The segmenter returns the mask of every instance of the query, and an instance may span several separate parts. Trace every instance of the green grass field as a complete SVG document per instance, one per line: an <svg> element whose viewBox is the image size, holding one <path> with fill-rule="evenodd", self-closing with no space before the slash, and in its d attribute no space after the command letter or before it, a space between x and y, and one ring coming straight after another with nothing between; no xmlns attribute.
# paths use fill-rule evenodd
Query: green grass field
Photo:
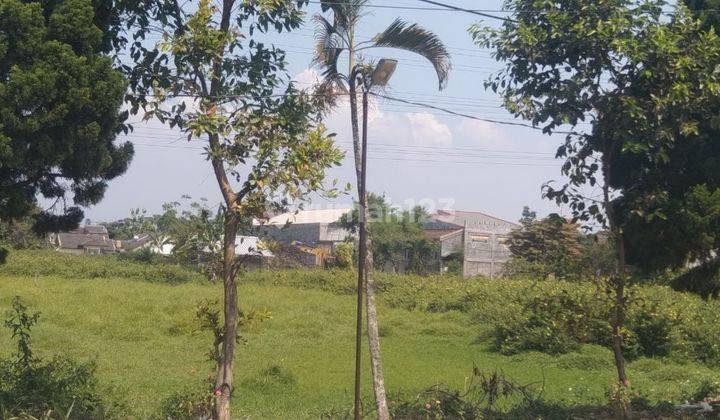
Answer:
<svg viewBox="0 0 720 420"><path fill-rule="evenodd" d="M175 285L120 278L83 279L52 276L23 276L0 274L0 311L8 310L12 297L19 294L32 309L42 312L33 336L36 349L43 357L60 353L84 360L96 360L101 382L117 387L130 403L134 415L143 419L155 413L162 399L175 391L198 387L211 372L212 364L206 360L210 334L196 330L195 305L201 299L218 299L221 295L221 287L196 281ZM273 317L247 331L248 344L239 348L236 369L237 388L233 407L237 418L317 418L324 412L346 409L352 405L354 300L352 296L272 284L255 279L240 286L241 305L245 308L268 309ZM458 312L431 313L394 308L380 303L382 346L387 385L391 396L410 397L439 382L462 390L474 364L487 373L497 369L522 383L544 381L544 398L567 406L603 404L614 374L610 351L596 346L584 346L581 351L555 357L533 352L507 357L490 350L487 342L479 339L478 330L468 315ZM693 391L700 378L720 377L720 371L696 364L683 365L663 360L639 359L628 366L634 389L656 402L664 400L680 401ZM6 330L0 336L0 355L7 356L13 347ZM366 402L371 403L371 391L368 374L364 388Z"/></svg>

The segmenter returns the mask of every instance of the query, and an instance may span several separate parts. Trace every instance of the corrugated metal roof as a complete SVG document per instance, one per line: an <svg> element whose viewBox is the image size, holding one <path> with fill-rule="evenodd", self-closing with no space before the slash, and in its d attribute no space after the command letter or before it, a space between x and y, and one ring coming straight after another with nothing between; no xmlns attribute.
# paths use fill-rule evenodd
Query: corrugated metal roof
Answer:
<svg viewBox="0 0 720 420"><path fill-rule="evenodd" d="M343 208L339 209L309 210L302 210L295 212L290 212L277 215L269 219L265 224L268 225L284 225L289 223L292 224L326 224L338 222L342 216L348 213L353 209L350 208ZM259 224L258 222L254 222L254 224Z"/></svg>
<svg viewBox="0 0 720 420"><path fill-rule="evenodd" d="M495 233L506 234L515 229L520 228L519 224L511 222L479 212L473 211L442 210L431 216L434 219L443 222L463 226L473 230L482 230Z"/></svg>
<svg viewBox="0 0 720 420"><path fill-rule="evenodd" d="M62 232L57 234L58 243L61 249L82 249L86 247L97 247L106 249L115 250L115 242L101 235L76 233L70 232Z"/></svg>

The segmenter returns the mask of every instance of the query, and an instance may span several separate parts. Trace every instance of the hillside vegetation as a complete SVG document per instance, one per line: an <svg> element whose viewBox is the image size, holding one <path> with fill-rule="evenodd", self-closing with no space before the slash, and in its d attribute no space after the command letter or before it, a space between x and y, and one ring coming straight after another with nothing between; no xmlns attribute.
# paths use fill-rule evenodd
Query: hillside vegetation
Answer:
<svg viewBox="0 0 720 420"><path fill-rule="evenodd" d="M498 371L522 384L531 384L550 403L562 407L605 405L614 376L611 352L603 345L605 327L596 317L604 298L589 284L552 282L469 280L450 278L381 275L379 279L382 346L388 386L393 400L412 400L420 392L438 383L463 391L475 365L482 372ZM17 294L32 308L42 312L32 339L40 356L62 353L84 361L95 360L100 381L117 389L117 397L125 399L134 417L146 418L156 414L163 400L172 394L201 387L213 368L207 358L212 337L199 329L195 314L198 301L220 299L221 287L182 267L140 263L111 257L72 256L41 252L12 252L7 265L0 266L0 310L6 311ZM248 343L240 348L236 376L239 387L235 395L235 414L255 418L318 418L324 413L340 413L352 406L354 300L351 271L260 271L241 274L240 302L242 309L267 309L273 316L244 332ZM635 338L629 370L634 392L654 404L695 398L701 389L712 389L720 374L718 304L656 286L636 289L629 324ZM0 357L11 352L11 339L5 332L0 335ZM500 402L499 408L506 411L519 402L515 397ZM364 385L364 398L371 404L370 382Z"/></svg>

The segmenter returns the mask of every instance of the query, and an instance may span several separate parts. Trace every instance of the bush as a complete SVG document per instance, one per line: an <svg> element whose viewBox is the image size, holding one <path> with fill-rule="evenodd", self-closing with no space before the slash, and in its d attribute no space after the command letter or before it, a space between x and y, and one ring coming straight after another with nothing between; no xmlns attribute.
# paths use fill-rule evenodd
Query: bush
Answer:
<svg viewBox="0 0 720 420"><path fill-rule="evenodd" d="M0 406L3 410L3 418L16 416L29 417L84 419L95 418L124 418L127 413L124 404L117 402L109 402L104 399L95 375L95 365L91 363L80 363L69 358L57 356L48 362L35 356L32 350L30 332L39 317L38 313L30 314L17 296L13 301L13 309L7 315L5 324L12 332L12 336L16 339L17 351L10 359L0 360Z"/></svg>
<svg viewBox="0 0 720 420"><path fill-rule="evenodd" d="M602 327L593 321L593 316L597 316L597 309L589 305L590 301L580 293L573 293L567 290L561 290L556 293L544 293L533 297L523 304L523 311L518 315L496 325L494 333L494 345L501 353L512 354L527 350L536 350L552 354L565 353L572 350L577 350L581 343L598 342L598 337L602 335Z"/></svg>
<svg viewBox="0 0 720 420"><path fill-rule="evenodd" d="M352 268L354 264L355 250L354 243L350 242L343 242L336 245L332 253L332 257L330 266L336 268L345 269Z"/></svg>
<svg viewBox="0 0 720 420"><path fill-rule="evenodd" d="M704 298L717 298L720 294L720 259L716 259L711 261L690 269L671 280L671 285L675 290L692 292L697 294Z"/></svg>
<svg viewBox="0 0 720 420"><path fill-rule="evenodd" d="M194 420L211 419L214 408L214 398L211 386L204 386L196 389L189 389L178 392L164 399L161 404L159 415L159 419L186 420Z"/></svg>
<svg viewBox="0 0 720 420"><path fill-rule="evenodd" d="M462 420L470 420L478 418L478 414L474 405L469 402L464 400L459 391L447 389L446 387L437 386L420 394L416 399L409 401L404 401L400 399L391 400L389 404L390 413L392 418L407 419L437 419L448 418Z"/></svg>

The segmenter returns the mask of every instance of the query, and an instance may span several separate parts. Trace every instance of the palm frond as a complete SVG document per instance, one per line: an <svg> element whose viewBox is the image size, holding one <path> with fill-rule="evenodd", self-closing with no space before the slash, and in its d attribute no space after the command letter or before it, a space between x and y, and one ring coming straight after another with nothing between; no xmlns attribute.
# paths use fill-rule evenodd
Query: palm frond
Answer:
<svg viewBox="0 0 720 420"><path fill-rule="evenodd" d="M451 67L450 55L447 49L438 36L416 24L411 24L397 18L392 24L381 33L377 34L372 40L373 47L396 48L416 53L426 58L432 64L436 71L441 91L446 85Z"/></svg>
<svg viewBox="0 0 720 420"><path fill-rule="evenodd" d="M342 35L338 31L336 25L332 24L322 15L316 15L314 19L316 23L315 36L315 50L313 60L313 64L321 68L324 81L341 85L344 77L340 72L338 68L338 64L339 58L345 48L345 41Z"/></svg>
<svg viewBox="0 0 720 420"><path fill-rule="evenodd" d="M316 25L314 36L315 40L315 47L314 51L313 64L325 67L328 61L332 60L333 56L333 51L337 49L342 49L344 45L344 40L334 25L329 22L323 15L315 15L314 18Z"/></svg>
<svg viewBox="0 0 720 420"><path fill-rule="evenodd" d="M362 11L368 0L322 0L320 1L322 13L331 10L333 13L334 19L337 26L345 28L350 28L354 26L357 21L362 15Z"/></svg>

